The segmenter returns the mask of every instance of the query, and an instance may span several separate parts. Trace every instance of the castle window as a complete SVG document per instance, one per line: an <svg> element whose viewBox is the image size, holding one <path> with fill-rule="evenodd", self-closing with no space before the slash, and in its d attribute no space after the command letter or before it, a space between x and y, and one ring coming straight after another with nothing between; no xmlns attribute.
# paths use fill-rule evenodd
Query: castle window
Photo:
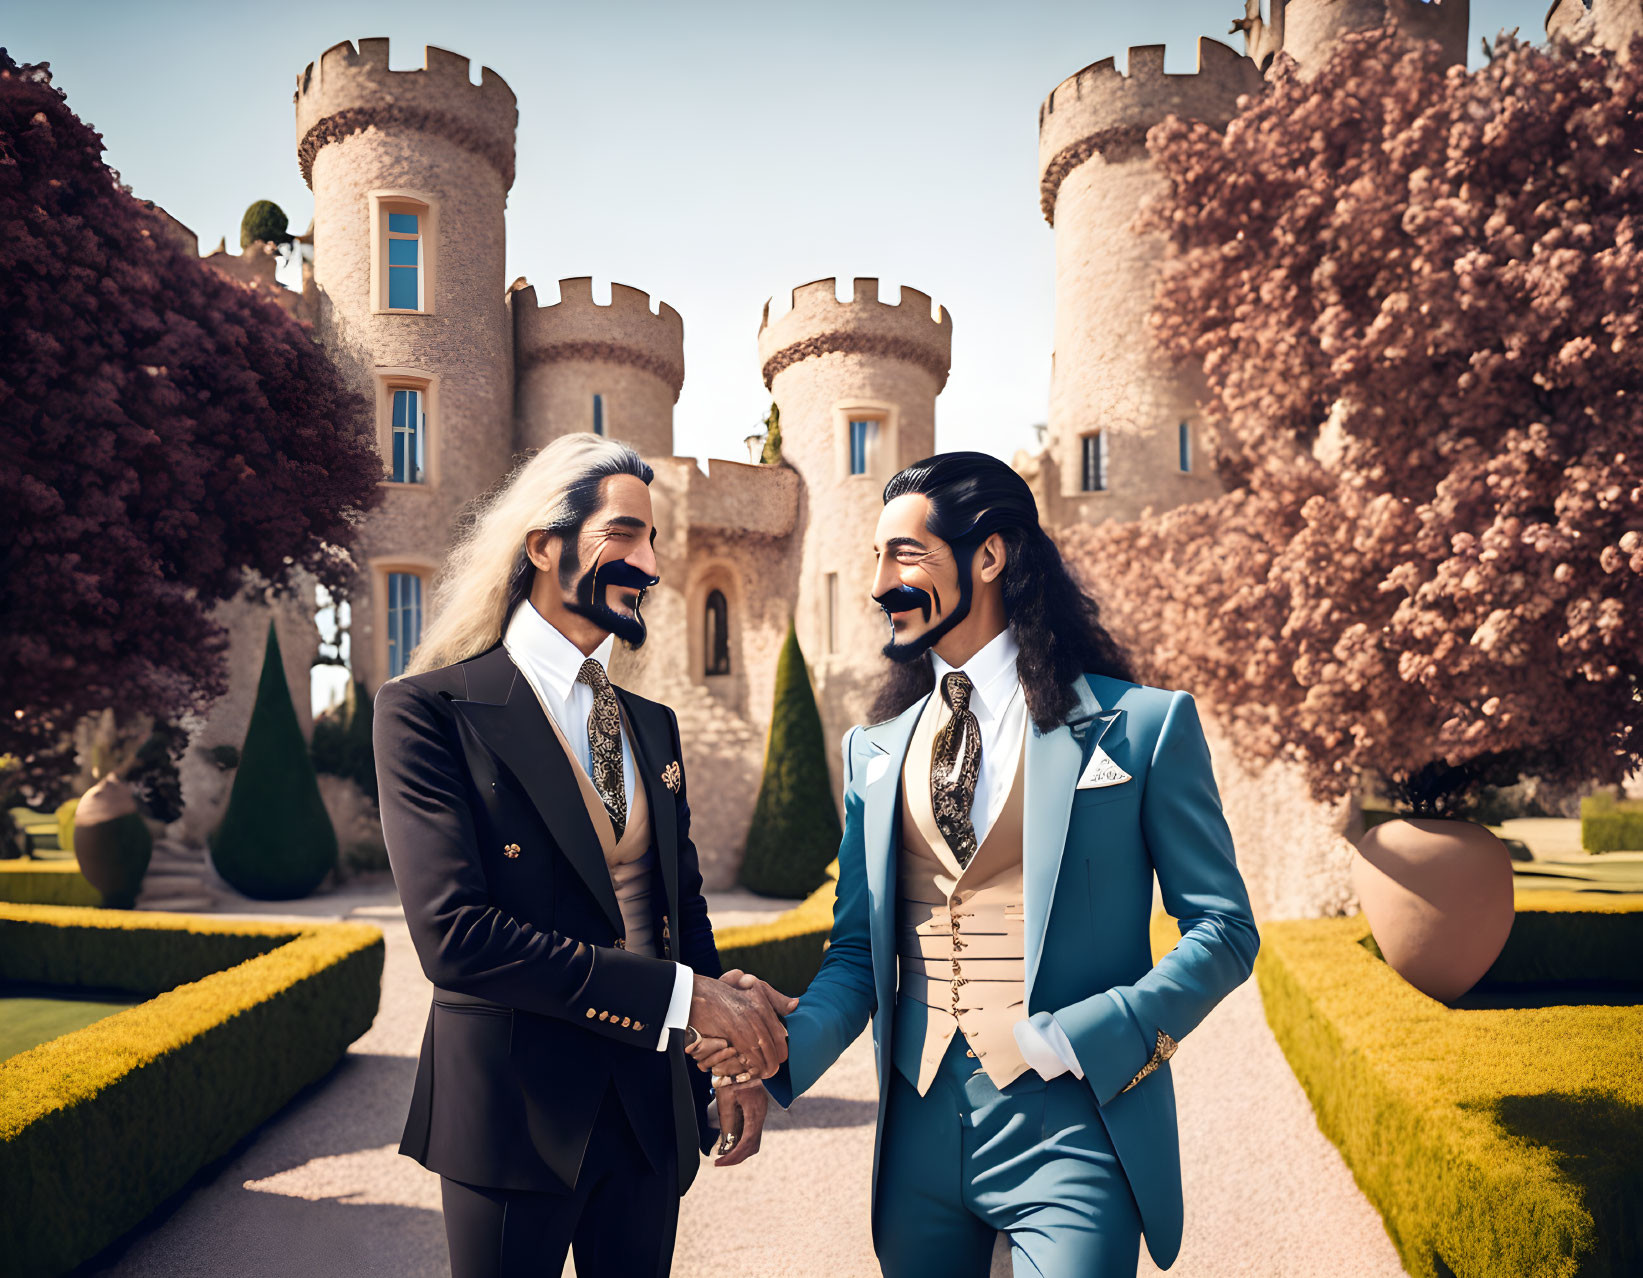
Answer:
<svg viewBox="0 0 1643 1278"><path fill-rule="evenodd" d="M417 388L395 387L392 391L392 447L391 480L400 483L426 483L425 449L426 441L426 414L423 391Z"/></svg>
<svg viewBox="0 0 1643 1278"><path fill-rule="evenodd" d="M1102 491L1107 488L1108 456L1106 432L1102 430L1081 437L1081 486L1083 491Z"/></svg>
<svg viewBox="0 0 1643 1278"><path fill-rule="evenodd" d="M605 429L604 402L602 394L595 393L592 397L592 432L596 435L602 436L606 433Z"/></svg>
<svg viewBox="0 0 1643 1278"><path fill-rule="evenodd" d="M415 213L389 212L388 217L388 308L396 310L421 310L421 243L420 216Z"/></svg>
<svg viewBox="0 0 1643 1278"><path fill-rule="evenodd" d="M437 243L437 206L431 201L409 191L371 191L370 196L373 244L371 287L376 313L429 314L434 308Z"/></svg>
<svg viewBox="0 0 1643 1278"><path fill-rule="evenodd" d="M396 677L404 672L411 653L419 642L422 619L422 578L415 573L390 571L387 575L388 604L387 613L387 649L389 678Z"/></svg>
<svg viewBox="0 0 1643 1278"><path fill-rule="evenodd" d="M828 573L825 578L826 592L826 651L830 654L838 652L838 618L839 608L838 573Z"/></svg>
<svg viewBox="0 0 1643 1278"><path fill-rule="evenodd" d="M1189 424L1183 420L1178 427L1179 467L1182 472L1189 472L1191 468L1190 429Z"/></svg>
<svg viewBox="0 0 1643 1278"><path fill-rule="evenodd" d="M868 474L870 459L877 439L878 421L871 419L853 419L849 422L850 438L850 475Z"/></svg>
<svg viewBox="0 0 1643 1278"><path fill-rule="evenodd" d="M709 676L726 675L731 673L730 653L728 627L728 608L726 598L720 590L711 590L706 598L704 643L705 665L705 674Z"/></svg>

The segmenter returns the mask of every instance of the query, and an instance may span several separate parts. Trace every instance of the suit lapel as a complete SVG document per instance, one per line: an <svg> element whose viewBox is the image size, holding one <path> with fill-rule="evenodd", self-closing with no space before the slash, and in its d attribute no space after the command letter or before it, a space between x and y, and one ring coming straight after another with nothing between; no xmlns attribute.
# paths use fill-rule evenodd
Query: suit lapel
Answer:
<svg viewBox="0 0 1643 1278"><path fill-rule="evenodd" d="M520 782L564 855L584 881L619 934L623 926L610 875L597 835L581 800L571 761L557 743L544 711L527 681L500 645L470 663L475 668L467 673L470 700L454 700L452 704L488 749L497 756Z"/></svg>
<svg viewBox="0 0 1643 1278"><path fill-rule="evenodd" d="M624 689L617 688L616 692L624 710L631 732L636 782L643 787L650 810L650 818L666 895L668 917L676 919L678 907L678 838L677 805L675 796L662 781L662 770L674 759L665 715L654 704L641 702Z"/></svg>
<svg viewBox="0 0 1643 1278"><path fill-rule="evenodd" d="M894 828L901 775L911 736L928 699L928 694L895 719L867 730L866 738L873 750L865 764L868 770L864 793L864 841L871 916L871 949L881 1008L888 1005L894 990Z"/></svg>
<svg viewBox="0 0 1643 1278"><path fill-rule="evenodd" d="M1074 686L1079 702L1065 723L1042 735L1029 720L1025 747L1025 786L1023 824L1023 871L1026 992L1029 1007L1067 837L1078 777L1104 734L1123 711L1104 711L1085 679L1080 677Z"/></svg>

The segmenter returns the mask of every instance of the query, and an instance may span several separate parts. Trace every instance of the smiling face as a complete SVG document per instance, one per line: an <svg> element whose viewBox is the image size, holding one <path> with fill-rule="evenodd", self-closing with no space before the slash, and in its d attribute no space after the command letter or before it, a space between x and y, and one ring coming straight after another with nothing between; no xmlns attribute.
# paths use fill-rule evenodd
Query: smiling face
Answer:
<svg viewBox="0 0 1643 1278"><path fill-rule="evenodd" d="M969 577L972 552L957 553L952 545L928 530L929 499L922 494L910 493L895 498L884 506L875 531L874 550L878 563L871 593L890 619L891 636L882 652L893 660L911 662L961 622L968 612L970 591L960 576Z"/></svg>
<svg viewBox="0 0 1643 1278"><path fill-rule="evenodd" d="M527 537L527 551L538 570L531 601L543 615L575 641L583 637L571 631L597 629L589 637L602 642L603 633L614 634L636 648L645 642L646 629L641 610L645 589L659 581L654 547L655 531L649 487L635 475L617 474L602 480L599 505L588 516L573 539L536 531ZM573 617L589 625L578 626Z"/></svg>

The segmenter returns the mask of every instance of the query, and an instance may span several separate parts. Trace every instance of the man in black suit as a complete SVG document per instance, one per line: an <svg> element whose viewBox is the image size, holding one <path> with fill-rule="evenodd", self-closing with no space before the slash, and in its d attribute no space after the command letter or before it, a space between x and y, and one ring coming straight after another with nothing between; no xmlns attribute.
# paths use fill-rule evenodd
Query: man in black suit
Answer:
<svg viewBox="0 0 1643 1278"><path fill-rule="evenodd" d="M572 1246L580 1278L666 1275L671 1263L679 1200L712 1142L704 1076L687 1066L683 1046L704 1034L729 1040L747 1079L772 1075L787 1055L782 1014L793 1001L723 982L692 841L677 717L666 707L612 686L605 672L614 639L643 643L642 594L656 579L648 466L627 446L586 434L561 438L517 471L453 551L438 589L437 612L404 675L386 682L376 695L374 736L384 836L412 941L434 993L400 1151L440 1174L453 1278L559 1273ZM765 1113L762 1088L740 1088L715 1098L722 1127L744 1132L722 1166L754 1152Z"/></svg>

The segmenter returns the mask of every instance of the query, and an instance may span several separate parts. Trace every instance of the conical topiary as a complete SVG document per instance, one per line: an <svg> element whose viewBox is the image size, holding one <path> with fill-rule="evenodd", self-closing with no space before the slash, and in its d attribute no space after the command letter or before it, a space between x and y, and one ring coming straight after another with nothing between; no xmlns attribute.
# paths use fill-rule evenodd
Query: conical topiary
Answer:
<svg viewBox="0 0 1643 1278"><path fill-rule="evenodd" d="M212 862L223 879L244 895L260 899L292 899L310 894L336 865L339 844L320 793L314 768L291 699L275 630L271 621L259 687L224 819L210 839Z"/></svg>
<svg viewBox="0 0 1643 1278"><path fill-rule="evenodd" d="M804 897L824 881L828 864L837 856L842 833L832 794L827 748L808 672L792 622L778 661L773 708L762 781L739 875L743 885L760 894L787 897Z"/></svg>

